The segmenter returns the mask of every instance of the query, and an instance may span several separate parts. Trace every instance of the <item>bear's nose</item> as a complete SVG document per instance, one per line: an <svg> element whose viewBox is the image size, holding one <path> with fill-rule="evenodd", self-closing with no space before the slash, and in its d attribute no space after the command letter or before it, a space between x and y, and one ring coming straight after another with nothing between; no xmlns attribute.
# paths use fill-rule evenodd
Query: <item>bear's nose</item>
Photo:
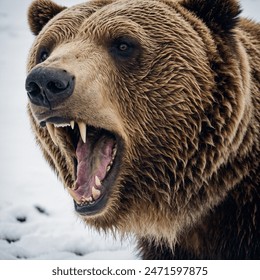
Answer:
<svg viewBox="0 0 260 280"><path fill-rule="evenodd" d="M26 88L28 96L31 102L36 105L46 107L51 109L58 105L71 95L72 95L74 89L75 79L73 75L69 74L66 70L54 68L38 67L31 71L26 80Z"/></svg>

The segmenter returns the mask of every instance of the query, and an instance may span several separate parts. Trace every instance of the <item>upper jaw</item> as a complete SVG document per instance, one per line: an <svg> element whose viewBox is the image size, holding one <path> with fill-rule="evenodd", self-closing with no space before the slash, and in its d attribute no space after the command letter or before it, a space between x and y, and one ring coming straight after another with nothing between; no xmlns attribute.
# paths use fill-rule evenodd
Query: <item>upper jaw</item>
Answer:
<svg viewBox="0 0 260 280"><path fill-rule="evenodd" d="M82 121L78 121L78 122L72 119L67 118L55 117L51 117L46 120L41 122L41 126L46 126L46 127L53 142L57 147L58 145L57 140L55 134L54 128L66 127L70 127L73 131L75 127L75 124L77 124L79 129L80 135L83 142L86 143L86 135L87 129L86 131L87 125Z"/></svg>

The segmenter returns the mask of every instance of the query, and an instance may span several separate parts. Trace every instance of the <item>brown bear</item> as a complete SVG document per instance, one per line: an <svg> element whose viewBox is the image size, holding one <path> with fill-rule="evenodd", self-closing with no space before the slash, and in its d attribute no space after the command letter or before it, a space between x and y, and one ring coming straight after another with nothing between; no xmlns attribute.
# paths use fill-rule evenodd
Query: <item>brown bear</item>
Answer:
<svg viewBox="0 0 260 280"><path fill-rule="evenodd" d="M140 256L144 259L260 259L259 219L260 145L260 24L240 17L240 4L235 0L95 0L67 8L46 0L38 0L31 3L28 14L30 29L37 36L29 55L26 88L29 99L28 111L36 139L46 159L58 175L73 198L75 210L87 224L99 230L133 234L137 239Z"/></svg>

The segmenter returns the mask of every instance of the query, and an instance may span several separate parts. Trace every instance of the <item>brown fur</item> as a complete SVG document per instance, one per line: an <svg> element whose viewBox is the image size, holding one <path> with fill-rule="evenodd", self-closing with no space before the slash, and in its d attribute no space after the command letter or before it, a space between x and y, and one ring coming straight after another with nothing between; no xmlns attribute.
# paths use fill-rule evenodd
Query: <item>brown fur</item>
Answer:
<svg viewBox="0 0 260 280"><path fill-rule="evenodd" d="M49 21L58 11L52 2L43 0L33 2L29 11L29 21L32 32L36 34L43 28L37 37L29 55L28 66L29 73L36 66L37 53L41 47L47 47L51 50L49 58L41 63L41 67L54 67L67 70L76 76L76 85L73 95L52 112L97 127L101 127L120 135L124 144L124 151L118 175L111 189L107 205L101 212L95 215L82 217L88 224L98 229L119 231L123 234L134 233L138 241L141 256L146 259L180 259L184 258L207 259L259 259L259 195L260 173L259 167L260 149L260 90L260 25L239 17L240 8L236 0L211 1L193 0L176 1L172 0L91 1L62 11ZM29 103L29 114L36 138L47 160L68 189L72 188L75 180L73 158L76 152L63 128L55 128L58 146L54 145L46 128L39 127L39 121L47 110ZM110 39L126 35L138 41L134 54L127 60L112 56L109 50ZM46 12L35 17L35 13L43 7Z"/></svg>

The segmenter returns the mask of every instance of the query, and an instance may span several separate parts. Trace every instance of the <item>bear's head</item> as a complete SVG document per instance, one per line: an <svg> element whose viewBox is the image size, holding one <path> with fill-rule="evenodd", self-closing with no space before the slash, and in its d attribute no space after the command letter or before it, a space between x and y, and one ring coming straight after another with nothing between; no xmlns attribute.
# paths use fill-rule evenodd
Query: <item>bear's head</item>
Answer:
<svg viewBox="0 0 260 280"><path fill-rule="evenodd" d="M122 232L133 232L137 235L165 238L172 241L183 228L192 224L222 199L235 182L235 174L230 174L228 179L219 171L236 149L240 141L240 123L244 116L248 78L245 74L248 66L240 59L241 50L236 43L234 34L240 10L236 0L184 0L180 1L168 0L97 0L66 8L45 0L33 1L29 10L29 22L32 32L37 36L28 59L28 75L26 84L29 100L28 110L35 135L46 159L56 172L73 198L76 212L89 224L99 229L117 229Z"/></svg>

